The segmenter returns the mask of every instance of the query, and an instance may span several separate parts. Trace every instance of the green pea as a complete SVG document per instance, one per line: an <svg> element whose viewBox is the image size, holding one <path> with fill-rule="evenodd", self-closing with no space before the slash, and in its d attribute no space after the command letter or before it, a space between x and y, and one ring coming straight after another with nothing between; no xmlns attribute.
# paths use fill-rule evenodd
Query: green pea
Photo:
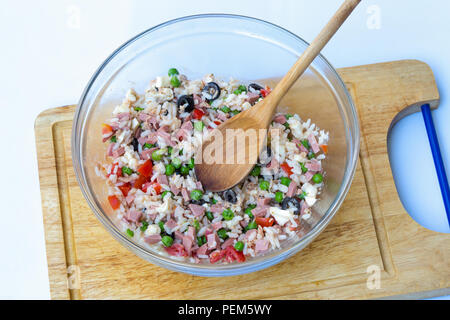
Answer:
<svg viewBox="0 0 450 320"><path fill-rule="evenodd" d="M146 143L143 145L143 149L149 149L155 147L155 145L153 144Z"/></svg>
<svg viewBox="0 0 450 320"><path fill-rule="evenodd" d="M181 175L185 176L189 174L189 168L186 166L181 166L180 171Z"/></svg>
<svg viewBox="0 0 450 320"><path fill-rule="evenodd" d="M301 144L307 149L309 149L310 148L308 140L305 139L301 141Z"/></svg>
<svg viewBox="0 0 450 320"><path fill-rule="evenodd" d="M299 196L300 199L303 200L304 200L307 194L305 194L307 193L303 191Z"/></svg>
<svg viewBox="0 0 450 320"><path fill-rule="evenodd" d="M225 209L222 213L222 215L225 221L226 220L232 220L234 216L234 214L232 210L230 209Z"/></svg>
<svg viewBox="0 0 450 320"><path fill-rule="evenodd" d="M179 74L178 70L175 68L170 68L168 71L168 76L172 76L177 75Z"/></svg>
<svg viewBox="0 0 450 320"><path fill-rule="evenodd" d="M211 221L214 219L214 216L212 212L208 211L207 210L205 214L208 220Z"/></svg>
<svg viewBox="0 0 450 320"><path fill-rule="evenodd" d="M117 140L116 136L112 136L110 139L110 141L115 143L116 141L117 143Z"/></svg>
<svg viewBox="0 0 450 320"><path fill-rule="evenodd" d="M262 180L259 184L260 189L263 190L267 190L265 191L269 190L270 184L268 181Z"/></svg>
<svg viewBox="0 0 450 320"><path fill-rule="evenodd" d="M132 230L128 229L127 228L126 232L129 237L133 237L134 236L134 232Z"/></svg>
<svg viewBox="0 0 450 320"><path fill-rule="evenodd" d="M220 110L224 112L225 113L229 113L231 110L229 107L225 106L220 109Z"/></svg>
<svg viewBox="0 0 450 320"><path fill-rule="evenodd" d="M172 198L173 198L174 194L170 191L166 190L163 192L162 191L161 198L162 199L164 199L167 193L170 193Z"/></svg>
<svg viewBox="0 0 450 320"><path fill-rule="evenodd" d="M175 167L171 164L167 164L165 167L165 173L168 177L169 176L173 174L174 174L175 170Z"/></svg>
<svg viewBox="0 0 450 320"><path fill-rule="evenodd" d="M228 237L226 229L222 228L218 230L217 233L220 238L225 240L225 239L229 238Z"/></svg>
<svg viewBox="0 0 450 320"><path fill-rule="evenodd" d="M289 119L294 116L290 114L287 114L285 115L286 119Z"/></svg>
<svg viewBox="0 0 450 320"><path fill-rule="evenodd" d="M146 221L142 221L142 225L141 225L140 229L142 232L146 231L149 225L150 224Z"/></svg>
<svg viewBox="0 0 450 320"><path fill-rule="evenodd" d="M255 204L250 204L244 211L244 213L248 215L251 218L249 219L253 219L254 216L253 215L251 211L252 210L257 207L256 206Z"/></svg>
<svg viewBox="0 0 450 320"><path fill-rule="evenodd" d="M302 168L302 173L306 173L308 170L303 163L300 162L301 170Z"/></svg>
<svg viewBox="0 0 450 320"><path fill-rule="evenodd" d="M173 76L170 78L170 82L173 87L179 87L181 83L178 77L177 76Z"/></svg>
<svg viewBox="0 0 450 320"><path fill-rule="evenodd" d="M261 167L257 165L252 169L252 170L250 174L251 176L255 176L256 177L260 175L261 171Z"/></svg>
<svg viewBox="0 0 450 320"><path fill-rule="evenodd" d="M204 127L204 123L201 121L196 121L194 124L194 129L197 131L202 132Z"/></svg>
<svg viewBox="0 0 450 320"><path fill-rule="evenodd" d="M214 198L211 198L211 202L212 204L216 204L217 202L218 201Z"/></svg>
<svg viewBox="0 0 450 320"><path fill-rule="evenodd" d="M234 248L238 251L243 251L244 247L244 243L240 241L237 241L234 246Z"/></svg>
<svg viewBox="0 0 450 320"><path fill-rule="evenodd" d="M282 177L280 180L281 184L287 186L289 186L291 182L291 179L290 179L286 177Z"/></svg>
<svg viewBox="0 0 450 320"><path fill-rule="evenodd" d="M164 155L167 151L167 149L158 149L160 150L156 150L152 152L152 159L155 161L160 161L162 160Z"/></svg>
<svg viewBox="0 0 450 320"><path fill-rule="evenodd" d="M173 238L167 235L165 235L161 240L164 246L169 247L173 244Z"/></svg>
<svg viewBox="0 0 450 320"><path fill-rule="evenodd" d="M197 200L197 201L201 199L203 195L203 192L201 190L195 189L191 191L190 195L191 199L196 200Z"/></svg>
<svg viewBox="0 0 450 320"><path fill-rule="evenodd" d="M323 181L323 177L322 174L318 173L317 173L313 175L312 179L314 183L318 184L322 182Z"/></svg>
<svg viewBox="0 0 450 320"><path fill-rule="evenodd" d="M236 95L240 95L242 92L239 90L237 89L232 92Z"/></svg>
<svg viewBox="0 0 450 320"><path fill-rule="evenodd" d="M181 163L182 163L180 159L179 158L176 158L172 159L172 165L177 169L179 169L181 167Z"/></svg>
<svg viewBox="0 0 450 320"><path fill-rule="evenodd" d="M193 222L193 226L195 229L197 233L200 229L200 224L198 220L194 220Z"/></svg>
<svg viewBox="0 0 450 320"><path fill-rule="evenodd" d="M134 107L135 112L136 111L141 111L145 109L141 107L140 107Z"/></svg>
<svg viewBox="0 0 450 320"><path fill-rule="evenodd" d="M278 201L276 202L281 203L283 200L283 193L279 191L278 190L275 194L275 201Z"/></svg>
<svg viewBox="0 0 450 320"><path fill-rule="evenodd" d="M247 89L245 85L239 85L238 90L242 92L247 92Z"/></svg>
<svg viewBox="0 0 450 320"><path fill-rule="evenodd" d="M133 171L132 169L125 166L123 166L122 169L122 173L125 174L130 175L134 172Z"/></svg>
<svg viewBox="0 0 450 320"><path fill-rule="evenodd" d="M199 247L206 243L206 236L202 236L200 237L201 236L197 237L197 243Z"/></svg>
<svg viewBox="0 0 450 320"><path fill-rule="evenodd" d="M189 161L188 165L189 169L194 169L195 166L194 159L195 158L191 158Z"/></svg>
<svg viewBox="0 0 450 320"><path fill-rule="evenodd" d="M257 229L258 227L257 223L255 221L251 221L245 228L246 231L253 229Z"/></svg>
<svg viewBox="0 0 450 320"><path fill-rule="evenodd" d="M159 220L158 225L160 228L161 233L164 232L165 232L164 223L163 221L160 221Z"/></svg>

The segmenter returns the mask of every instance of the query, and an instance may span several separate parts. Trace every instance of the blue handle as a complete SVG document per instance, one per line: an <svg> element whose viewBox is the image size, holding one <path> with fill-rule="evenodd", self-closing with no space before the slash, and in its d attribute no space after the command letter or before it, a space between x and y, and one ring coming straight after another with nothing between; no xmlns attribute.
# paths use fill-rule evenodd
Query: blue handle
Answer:
<svg viewBox="0 0 450 320"><path fill-rule="evenodd" d="M436 132L433 121L429 104L425 104L421 106L422 112L428 137L436 171L446 212L449 225L450 227L450 191L444 165L441 154Z"/></svg>

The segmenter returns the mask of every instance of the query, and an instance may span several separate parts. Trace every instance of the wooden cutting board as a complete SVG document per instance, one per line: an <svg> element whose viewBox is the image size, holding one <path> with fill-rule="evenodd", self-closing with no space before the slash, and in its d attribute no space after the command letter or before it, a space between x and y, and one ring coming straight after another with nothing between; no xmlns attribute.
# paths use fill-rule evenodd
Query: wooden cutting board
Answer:
<svg viewBox="0 0 450 320"><path fill-rule="evenodd" d="M403 297L420 298L450 293L450 235L433 232L418 225L405 211L397 194L389 163L386 140L391 123L413 112L419 111L418 106L406 107L419 102L430 101L433 108L437 108L439 97L432 71L426 64L415 59L338 69L353 97L359 113L361 128L361 150L356 175L348 195L341 208L325 231L307 248L280 264L251 274L220 278L205 278L169 271L142 260L116 242L97 220L85 201L77 184L72 165L70 142L72 122L75 106L60 107L45 111L36 118L35 127L51 295L53 299L314 299L374 298L399 295ZM376 280L378 269L381 279L378 286Z"/></svg>

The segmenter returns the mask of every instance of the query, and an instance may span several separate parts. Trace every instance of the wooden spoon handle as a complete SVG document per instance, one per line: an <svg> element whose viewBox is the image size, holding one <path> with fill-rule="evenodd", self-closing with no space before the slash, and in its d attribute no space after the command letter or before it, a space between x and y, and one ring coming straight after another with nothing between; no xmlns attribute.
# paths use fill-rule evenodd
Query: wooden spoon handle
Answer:
<svg viewBox="0 0 450 320"><path fill-rule="evenodd" d="M300 57L278 84L269 96L274 101L271 105L275 108L284 95L295 82L304 72L339 28L361 0L346 0L340 7L330 20Z"/></svg>

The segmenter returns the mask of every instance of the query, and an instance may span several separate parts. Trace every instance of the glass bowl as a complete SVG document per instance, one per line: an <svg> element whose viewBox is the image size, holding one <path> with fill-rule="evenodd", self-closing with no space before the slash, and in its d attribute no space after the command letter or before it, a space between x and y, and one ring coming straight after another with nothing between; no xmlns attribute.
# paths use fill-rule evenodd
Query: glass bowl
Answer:
<svg viewBox="0 0 450 320"><path fill-rule="evenodd" d="M80 99L74 118L72 136L72 151L74 168L82 193L96 216L114 238L141 258L160 266L173 270L201 276L227 276L253 272L273 265L293 255L309 244L325 228L337 211L348 191L355 171L359 149L359 130L357 114L349 94L341 78L323 56L319 55L281 102L279 108L290 113L298 113L302 119L311 118L313 122L330 133L329 150L328 156L323 165L326 172L325 184L319 200L314 206L311 221L299 234L299 238L283 241L280 249L249 259L243 263L219 264L195 264L166 257L131 239L124 234L114 217L114 213L108 204L106 183L95 174L95 164L104 160L106 145L101 142L101 125L109 116L116 105L120 103L127 90L132 87L139 93L143 93L151 80L166 73L169 68L175 67L190 79L200 78L210 72L227 81L230 77L244 81L256 81L273 86L277 79L284 75L308 45L304 40L279 26L253 18L234 15L208 14L185 17L163 23L134 37L112 53L93 75Z"/></svg>

